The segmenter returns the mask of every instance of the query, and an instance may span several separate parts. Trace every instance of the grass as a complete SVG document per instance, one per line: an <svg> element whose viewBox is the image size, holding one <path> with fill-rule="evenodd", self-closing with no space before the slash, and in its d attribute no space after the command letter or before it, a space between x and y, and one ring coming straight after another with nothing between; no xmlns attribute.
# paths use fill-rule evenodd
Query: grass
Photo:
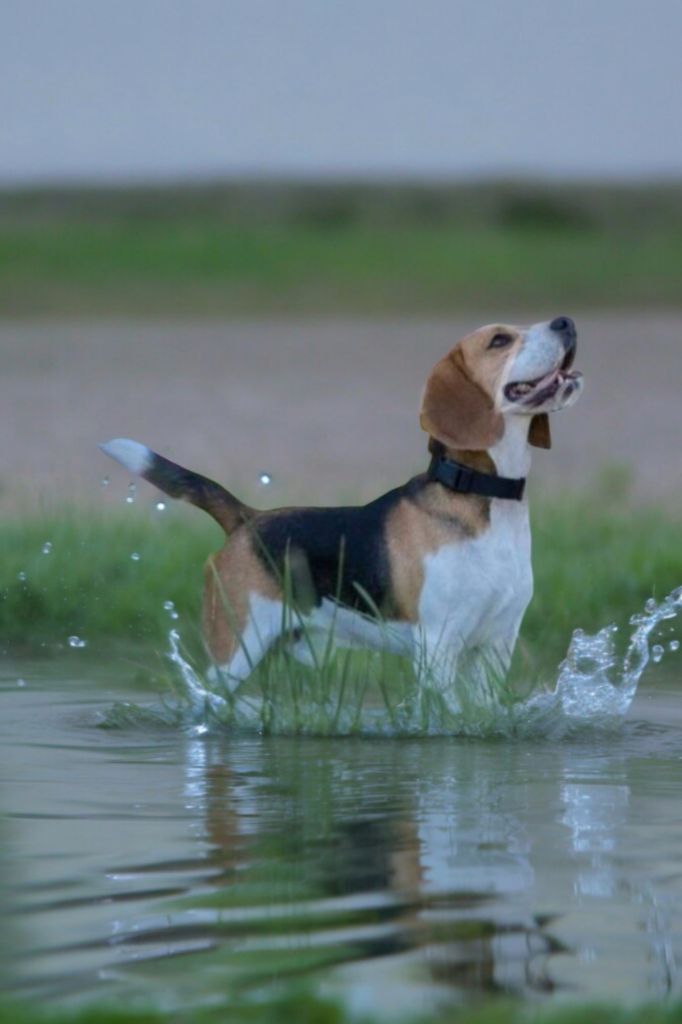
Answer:
<svg viewBox="0 0 682 1024"><path fill-rule="evenodd" d="M153 518L132 512L119 516L92 515L76 508L1 523L0 528L0 558L2 562L0 593L0 634L12 648L37 650L42 645L66 645L69 636L80 636L90 644L121 640L136 646L163 647L171 619L163 604L172 600L186 630L189 624L197 625L203 576L203 563L209 551L220 545L221 531L202 517L187 519L167 513L155 513ZM48 554L42 553L46 542L52 545Z"/></svg>
<svg viewBox="0 0 682 1024"><path fill-rule="evenodd" d="M130 650L165 651L172 613L163 606L172 601L184 641L192 655L200 655L199 612L204 558L221 544L222 532L205 518L176 508L145 514L133 506L123 514L110 515L66 509L0 523L0 635L6 648L19 653L66 647L70 636L82 637L93 651L121 642ZM613 621L623 626L651 595L659 599L682 582L682 551L679 514L625 502L615 483L607 477L604 490L533 502L535 596L527 613L515 659L514 675L527 679L553 669L564 655L572 630L579 626L591 633ZM42 552L47 541L51 546L48 554Z"/></svg>
<svg viewBox="0 0 682 1024"><path fill-rule="evenodd" d="M278 1024L289 1019L300 1024L372 1024L381 1018L351 1014L335 1003L302 991L297 993L255 1003L233 1002L227 1007L162 1011L140 1007L126 1008L96 1005L79 1009L46 1010L26 1004L0 1004L0 1024L224 1024ZM532 1006L500 1000L487 1002L477 1007L456 1009L433 1015L401 1017L405 1024L525 1024L680 1024L682 1017L682 1003L650 1003L631 1008L608 1004L581 1004L572 1002L556 1006Z"/></svg>
<svg viewBox="0 0 682 1024"><path fill-rule="evenodd" d="M358 312L367 313L445 313L489 304L515 309L531 306L680 306L679 276L682 265L682 233L663 231L637 239L565 232L558 236L543 230L441 228L414 226L373 229L353 227L330 231L311 228L227 227L206 223L144 225L95 224L5 229L0 232L0 315L14 315L209 314Z"/></svg>
<svg viewBox="0 0 682 1024"><path fill-rule="evenodd" d="M110 314L195 315L346 312L443 313L490 304L514 309L533 306L679 306L682 259L682 187L623 189L504 185L475 188L317 187L234 186L221 188L0 193L0 315L76 316Z"/></svg>

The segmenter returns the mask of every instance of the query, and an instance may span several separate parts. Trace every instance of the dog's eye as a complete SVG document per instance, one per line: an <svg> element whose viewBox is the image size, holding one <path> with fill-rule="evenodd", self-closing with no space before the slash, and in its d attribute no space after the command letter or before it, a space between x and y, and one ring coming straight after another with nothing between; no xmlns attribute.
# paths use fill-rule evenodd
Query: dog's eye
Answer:
<svg viewBox="0 0 682 1024"><path fill-rule="evenodd" d="M513 340L512 336L502 332L497 332L489 342L488 349L504 347L510 344Z"/></svg>

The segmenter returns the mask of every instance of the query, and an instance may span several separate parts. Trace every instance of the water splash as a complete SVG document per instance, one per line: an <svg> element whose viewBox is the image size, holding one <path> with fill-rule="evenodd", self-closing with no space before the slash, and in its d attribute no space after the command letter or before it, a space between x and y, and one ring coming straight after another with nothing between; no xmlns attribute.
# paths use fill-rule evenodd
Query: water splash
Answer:
<svg viewBox="0 0 682 1024"><path fill-rule="evenodd" d="M451 711L443 694L437 693L423 681L414 682L391 702L386 692L386 680L374 679L351 685L345 677L320 684L327 669L326 665L311 671L309 685L300 665L260 682L261 696L255 695L251 683L233 695L209 685L181 652L179 631L170 630L168 656L179 677L181 692L193 731L224 726L282 732L341 734L358 733L389 735L457 735L562 738L591 730L610 731L622 725L649 661L659 664L667 649L659 642L661 626L677 617L682 609L682 586L657 603L653 598L630 621L632 628L624 653L618 653L618 627L610 624L592 636L576 628L553 688L524 699L507 700L504 689L489 688L482 701L468 700L463 711ZM673 652L680 650L679 639L669 640L667 650ZM366 698L378 688L384 703ZM164 602L165 611L174 612L173 602Z"/></svg>
<svg viewBox="0 0 682 1024"><path fill-rule="evenodd" d="M206 714L222 712L229 703L225 698L211 691L200 676L195 672L192 666L184 656L181 650L181 640L179 632L175 629L170 629L169 638L170 649L167 656L179 672L186 697L188 698L193 715L197 718L197 728L205 724L203 719Z"/></svg>
<svg viewBox="0 0 682 1024"><path fill-rule="evenodd" d="M130 558L131 560L136 562L140 561L141 556L137 551L131 553Z"/></svg>
<svg viewBox="0 0 682 1024"><path fill-rule="evenodd" d="M84 649L87 645L87 641L77 635L72 635L68 637L68 643L69 647L76 649Z"/></svg>
<svg viewBox="0 0 682 1024"><path fill-rule="evenodd" d="M660 663L665 652L661 644L652 642L654 632L666 621L675 619L682 608L682 586L674 590L658 604L652 597L645 603L644 612L631 616L630 625L634 627L623 658L618 655L616 643L617 627L610 625L591 636L578 629L573 634L566 658L561 664L555 689L551 692L538 695L526 702L519 710L521 725L534 724L537 717L551 720L552 735L560 735L591 726L605 728L620 723L628 712L643 673L649 662Z"/></svg>
<svg viewBox="0 0 682 1024"><path fill-rule="evenodd" d="M41 552L42 554L47 555L51 553L52 549L52 541L47 541L42 545Z"/></svg>

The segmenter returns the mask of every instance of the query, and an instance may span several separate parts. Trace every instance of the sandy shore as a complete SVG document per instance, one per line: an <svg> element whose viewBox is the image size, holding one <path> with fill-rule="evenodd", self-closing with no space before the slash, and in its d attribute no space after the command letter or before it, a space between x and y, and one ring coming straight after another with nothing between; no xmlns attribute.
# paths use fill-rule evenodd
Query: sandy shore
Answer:
<svg viewBox="0 0 682 1024"><path fill-rule="evenodd" d="M253 504L363 500L399 482L426 465L425 437L417 427L419 393L429 368L461 334L491 317L472 315L446 321L386 321L137 323L127 322L65 323L3 322L0 326L0 406L4 435L0 463L0 509L71 499L101 501L101 477L111 475L107 501L123 501L127 477L97 451L96 442L120 435L139 439L181 463L221 480ZM607 313L576 316L580 334L577 366L585 372L588 386L577 408L553 417L554 449L537 453L532 474L537 486L578 485L590 481L606 464L628 465L634 474L634 494L668 500L682 491L682 314L636 315ZM262 470L273 474L273 485L264 489L257 481Z"/></svg>

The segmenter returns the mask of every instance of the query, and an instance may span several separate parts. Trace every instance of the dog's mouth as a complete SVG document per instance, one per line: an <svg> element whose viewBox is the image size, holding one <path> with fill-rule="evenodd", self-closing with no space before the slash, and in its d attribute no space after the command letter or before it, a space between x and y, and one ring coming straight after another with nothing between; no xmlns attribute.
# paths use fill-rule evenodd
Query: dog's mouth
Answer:
<svg viewBox="0 0 682 1024"><path fill-rule="evenodd" d="M573 358L566 357L562 365L543 377L527 381L518 381L507 384L504 390L505 398L509 401L521 404L526 407L533 409L540 407L552 399L561 391L563 399L567 399L579 386L582 376L581 372L568 370Z"/></svg>

